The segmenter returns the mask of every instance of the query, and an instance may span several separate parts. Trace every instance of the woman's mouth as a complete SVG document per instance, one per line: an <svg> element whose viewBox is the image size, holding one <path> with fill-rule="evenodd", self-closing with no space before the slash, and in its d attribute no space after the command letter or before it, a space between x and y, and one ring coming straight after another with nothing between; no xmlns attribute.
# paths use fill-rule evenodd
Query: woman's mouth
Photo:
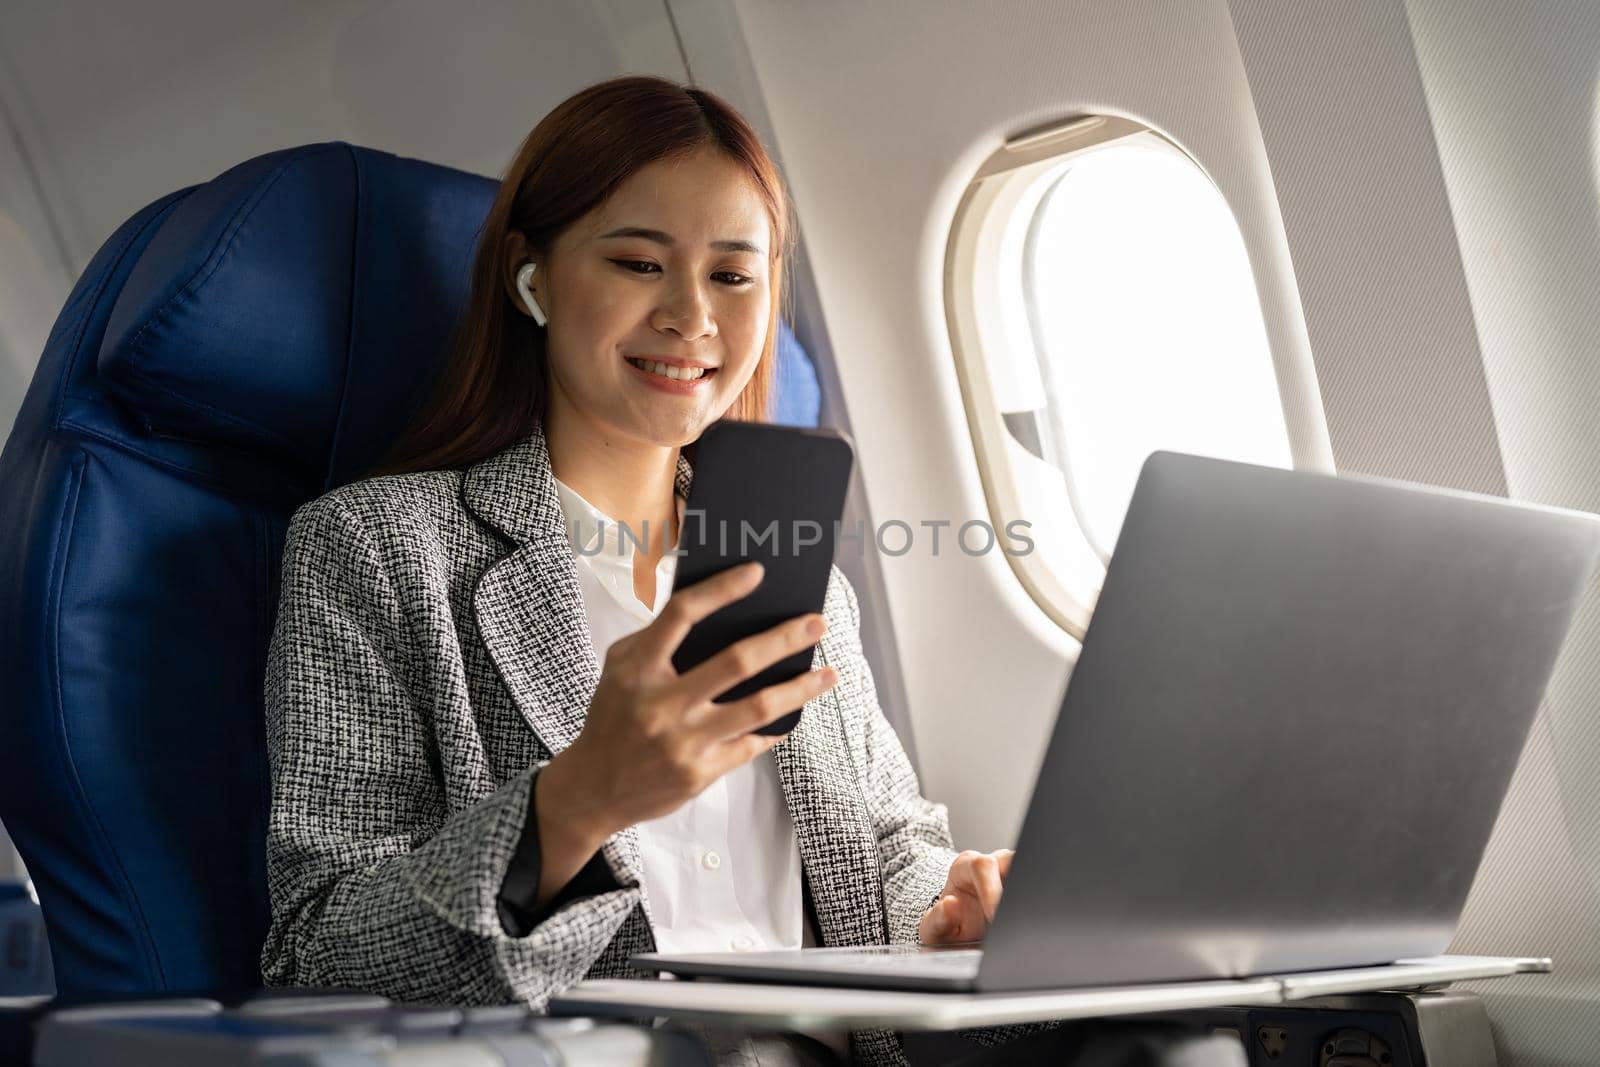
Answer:
<svg viewBox="0 0 1600 1067"><path fill-rule="evenodd" d="M653 387L680 394L694 391L700 384L708 380L716 374L717 368L685 367L651 360L625 357L627 362Z"/></svg>

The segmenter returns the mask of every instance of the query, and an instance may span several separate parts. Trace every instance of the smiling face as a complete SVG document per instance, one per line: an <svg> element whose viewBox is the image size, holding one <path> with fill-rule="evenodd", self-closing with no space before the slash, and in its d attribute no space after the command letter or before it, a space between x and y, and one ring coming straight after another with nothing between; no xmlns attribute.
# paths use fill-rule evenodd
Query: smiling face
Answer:
<svg viewBox="0 0 1600 1067"><path fill-rule="evenodd" d="M534 275L531 289L548 317L549 418L567 423L583 423L596 432L663 446L679 446L697 439L704 428L729 410L754 372L765 344L772 298L768 254L772 240L770 221L758 188L741 165L718 150L703 149L679 158L656 161L631 175L601 204L563 231ZM512 274L520 263L536 255L512 256Z"/></svg>

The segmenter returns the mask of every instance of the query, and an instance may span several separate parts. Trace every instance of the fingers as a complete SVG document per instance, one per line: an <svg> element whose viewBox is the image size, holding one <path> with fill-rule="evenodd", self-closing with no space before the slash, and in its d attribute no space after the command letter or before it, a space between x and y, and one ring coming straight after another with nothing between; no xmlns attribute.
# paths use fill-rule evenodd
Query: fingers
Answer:
<svg viewBox="0 0 1600 1067"><path fill-rule="evenodd" d="M720 738L736 738L768 724L797 709L837 684L838 672L830 666L811 670L786 681L773 684L737 701L724 704L708 703L693 720L696 726L702 726Z"/></svg>
<svg viewBox="0 0 1600 1067"><path fill-rule="evenodd" d="M922 918L919 928L919 940L924 944L938 944L960 939L961 929L960 915L961 903L957 896L950 894L940 898Z"/></svg>
<svg viewBox="0 0 1600 1067"><path fill-rule="evenodd" d="M999 863L993 855L983 854L973 861L972 868L978 902L981 908L985 925L993 921L994 915L1002 894L1003 886Z"/></svg>
<svg viewBox="0 0 1600 1067"><path fill-rule="evenodd" d="M721 765L716 773L716 777L720 777L728 772L753 760L783 740L785 735L766 735L747 733L724 742L714 750Z"/></svg>
<svg viewBox="0 0 1600 1067"><path fill-rule="evenodd" d="M1002 849L992 853L962 852L952 864L944 895L922 918L919 927L919 937L923 944L939 944L979 940L983 937L993 920L1014 855L1014 850Z"/></svg>
<svg viewBox="0 0 1600 1067"><path fill-rule="evenodd" d="M817 643L826 631L826 621L820 614L808 614L795 617L759 633L739 640L704 662L684 673L673 688L676 696L690 703L707 702L785 658Z"/></svg>
<svg viewBox="0 0 1600 1067"><path fill-rule="evenodd" d="M645 653L656 659L670 658L695 623L753 591L760 583L764 569L759 562L751 561L728 569L686 588L674 592L660 613L641 633Z"/></svg>
<svg viewBox="0 0 1600 1067"><path fill-rule="evenodd" d="M707 752L714 765L713 780L758 757L783 740L786 735L755 734L751 731L801 706L809 697L804 694L823 692L837 682L837 673L830 668L823 668L766 688L740 701L722 705L708 704L702 725L722 739Z"/></svg>
<svg viewBox="0 0 1600 1067"><path fill-rule="evenodd" d="M947 879L946 892L959 900L961 916L961 935L963 939L975 939L983 936L993 919L1003 892L1003 881L1013 854L1012 850L1000 850L994 853L970 851L960 853L952 865Z"/></svg>

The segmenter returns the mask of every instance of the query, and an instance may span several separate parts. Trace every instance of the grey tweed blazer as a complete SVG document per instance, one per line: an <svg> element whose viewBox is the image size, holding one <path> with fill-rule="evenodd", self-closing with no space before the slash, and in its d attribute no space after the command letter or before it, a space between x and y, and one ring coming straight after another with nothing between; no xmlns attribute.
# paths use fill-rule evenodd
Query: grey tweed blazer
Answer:
<svg viewBox="0 0 1600 1067"><path fill-rule="evenodd" d="M578 735L600 675L542 432L537 431L515 446L468 469L374 478L343 487L299 508L289 525L265 690L273 794L266 851L273 919L261 958L266 983L359 988L403 1000L480 1004L522 1002L535 1006L584 977L642 976L625 967L629 954L654 949L636 831L618 832L602 850L622 889L569 902L520 939L502 931L495 900L525 821L534 776ZM827 946L914 941L919 917L942 885L954 855L944 807L925 800L900 743L881 712L860 643L858 602L845 576L833 568L823 610L830 626L817 655L840 673L836 688L809 703L796 730L772 750L795 829L818 933ZM854 1053L868 1063L901 1060L898 1041L883 1031L854 1034ZM692 469L680 459L677 489L686 494Z"/></svg>

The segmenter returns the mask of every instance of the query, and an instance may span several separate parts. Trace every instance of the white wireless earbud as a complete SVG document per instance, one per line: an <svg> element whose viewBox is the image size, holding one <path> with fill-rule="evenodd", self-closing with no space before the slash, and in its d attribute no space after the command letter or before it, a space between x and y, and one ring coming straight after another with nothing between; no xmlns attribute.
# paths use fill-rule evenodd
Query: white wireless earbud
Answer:
<svg viewBox="0 0 1600 1067"><path fill-rule="evenodd" d="M530 261L524 264L520 269L516 277L516 288L525 306L536 323L542 327L547 326L547 317L531 291L530 284L537 265Z"/></svg>

